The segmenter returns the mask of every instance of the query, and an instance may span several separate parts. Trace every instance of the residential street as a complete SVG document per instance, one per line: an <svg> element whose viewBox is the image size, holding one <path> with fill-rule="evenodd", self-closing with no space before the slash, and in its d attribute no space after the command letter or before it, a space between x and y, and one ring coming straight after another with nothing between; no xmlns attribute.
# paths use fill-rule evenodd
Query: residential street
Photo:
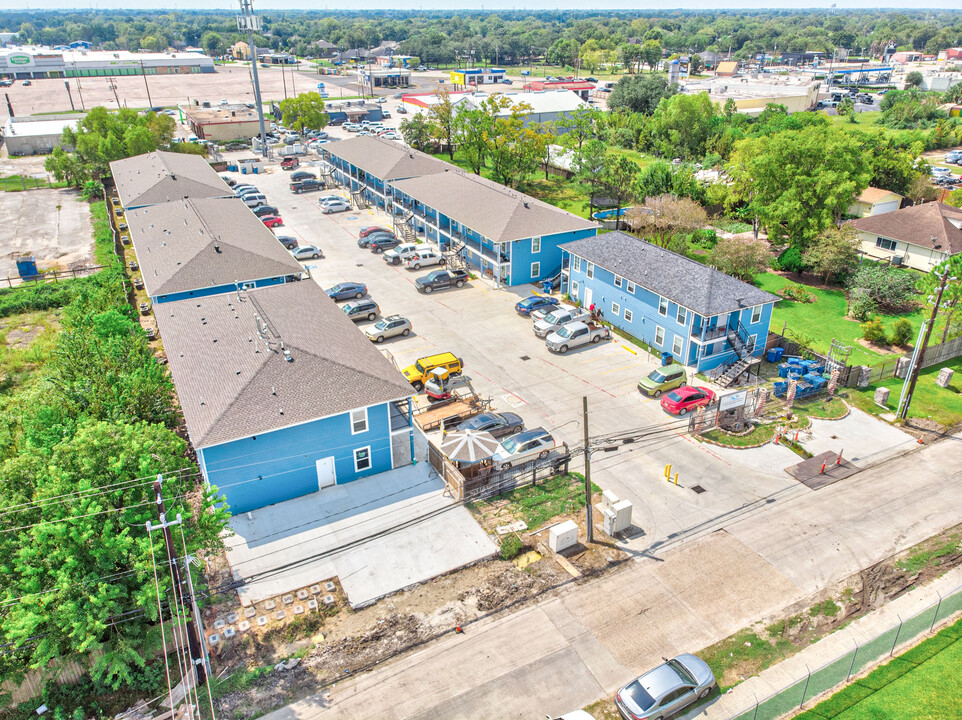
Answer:
<svg viewBox="0 0 962 720"><path fill-rule="evenodd" d="M685 543L682 537L642 555L622 569L593 582L572 586L534 606L472 625L422 649L268 715L271 720L326 718L419 718L535 718L564 713L595 701L666 656L700 649L819 590L955 524L962 493L957 458L962 437L955 436L817 491L804 489L728 514L717 531Z"/></svg>

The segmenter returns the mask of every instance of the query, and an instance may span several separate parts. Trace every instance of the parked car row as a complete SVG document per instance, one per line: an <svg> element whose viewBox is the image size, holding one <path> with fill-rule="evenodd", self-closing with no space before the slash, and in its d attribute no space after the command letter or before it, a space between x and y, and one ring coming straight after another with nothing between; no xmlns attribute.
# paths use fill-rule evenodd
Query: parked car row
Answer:
<svg viewBox="0 0 962 720"><path fill-rule="evenodd" d="M235 182L233 186L234 195L243 201L252 211L268 228L272 228L284 225L276 207L268 205L266 196L255 186L250 184L239 184Z"/></svg>

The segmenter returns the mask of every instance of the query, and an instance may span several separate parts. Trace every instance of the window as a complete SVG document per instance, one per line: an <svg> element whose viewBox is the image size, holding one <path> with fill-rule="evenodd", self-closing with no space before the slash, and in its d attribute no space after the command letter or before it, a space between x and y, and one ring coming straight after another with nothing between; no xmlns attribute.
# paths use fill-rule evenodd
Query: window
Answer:
<svg viewBox="0 0 962 720"><path fill-rule="evenodd" d="M577 256L574 256L573 261L573 270L577 272L581 272L581 258Z"/></svg>
<svg viewBox="0 0 962 720"><path fill-rule="evenodd" d="M620 313L620 306L618 303L612 302L611 307L611 311L613 316L617 317Z"/></svg>
<svg viewBox="0 0 962 720"><path fill-rule="evenodd" d="M886 238L878 237L876 241L876 246L882 249L886 250L895 251L897 247L897 242Z"/></svg>
<svg viewBox="0 0 962 720"><path fill-rule="evenodd" d="M355 471L359 472L370 469L372 466L370 451L370 446L359 448L354 451L354 459Z"/></svg>
<svg viewBox="0 0 962 720"><path fill-rule="evenodd" d="M684 326L687 321L687 310L679 305L676 318L678 323Z"/></svg>
<svg viewBox="0 0 962 720"><path fill-rule="evenodd" d="M683 336L675 334L673 339L672 352L675 356L680 356L682 353L684 345Z"/></svg>
<svg viewBox="0 0 962 720"><path fill-rule="evenodd" d="M668 302L667 298L659 298L659 306L658 313L663 316L667 317L668 311Z"/></svg>
<svg viewBox="0 0 962 720"><path fill-rule="evenodd" d="M592 279L594 274L594 264L586 261L586 275L588 279Z"/></svg>
<svg viewBox="0 0 962 720"><path fill-rule="evenodd" d="M762 312L762 306L754 306L752 310L750 323L753 324L757 323L761 320Z"/></svg>
<svg viewBox="0 0 962 720"><path fill-rule="evenodd" d="M626 308L624 310L624 318L629 324L632 320L632 311Z"/></svg>
<svg viewBox="0 0 962 720"><path fill-rule="evenodd" d="M664 328L660 326L656 326L654 343L659 346L663 346L664 342L665 334Z"/></svg>
<svg viewBox="0 0 962 720"><path fill-rule="evenodd" d="M620 288L622 288L623 284L623 278L619 276L616 274L614 277L614 283L615 287Z"/></svg>
<svg viewBox="0 0 962 720"><path fill-rule="evenodd" d="M532 248L531 250L532 254L540 253L541 249L541 238L537 237L532 239Z"/></svg>
<svg viewBox="0 0 962 720"><path fill-rule="evenodd" d="M635 285L632 281L627 281L626 284L626 292L630 294L634 294L635 290Z"/></svg>
<svg viewBox="0 0 962 720"><path fill-rule="evenodd" d="M540 278L540 262L535 262L531 264L531 278L536 279Z"/></svg>
<svg viewBox="0 0 962 720"><path fill-rule="evenodd" d="M368 422L367 409L359 409L351 411L351 430L352 434L356 434L368 431Z"/></svg>
<svg viewBox="0 0 962 720"><path fill-rule="evenodd" d="M574 298L578 298L579 294L579 285L577 281L572 281L571 286L571 296Z"/></svg>

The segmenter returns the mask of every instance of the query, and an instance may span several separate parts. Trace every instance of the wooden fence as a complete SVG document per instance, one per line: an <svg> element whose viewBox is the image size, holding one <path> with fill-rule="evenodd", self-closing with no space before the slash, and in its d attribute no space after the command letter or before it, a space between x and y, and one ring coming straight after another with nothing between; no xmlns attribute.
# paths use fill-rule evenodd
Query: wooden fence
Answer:
<svg viewBox="0 0 962 720"><path fill-rule="evenodd" d="M945 344L933 345L929 345L926 349L921 362L921 367L924 368L950 360L962 355L962 336L949 340Z"/></svg>
<svg viewBox="0 0 962 720"><path fill-rule="evenodd" d="M95 273L104 267L98 265L96 266L86 266L65 270L53 270L45 271L35 276L19 277L6 277L0 283L6 283L6 287L16 287L27 284L54 282L65 279L70 279L87 276Z"/></svg>

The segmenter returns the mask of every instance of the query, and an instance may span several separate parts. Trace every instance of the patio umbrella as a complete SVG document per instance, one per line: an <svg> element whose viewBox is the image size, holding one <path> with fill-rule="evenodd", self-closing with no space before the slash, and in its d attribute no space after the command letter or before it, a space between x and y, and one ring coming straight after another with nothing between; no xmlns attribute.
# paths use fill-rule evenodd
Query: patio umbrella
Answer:
<svg viewBox="0 0 962 720"><path fill-rule="evenodd" d="M499 442L489 432L467 430L448 434L441 443L441 450L450 460L467 463L475 463L489 458L496 452Z"/></svg>

